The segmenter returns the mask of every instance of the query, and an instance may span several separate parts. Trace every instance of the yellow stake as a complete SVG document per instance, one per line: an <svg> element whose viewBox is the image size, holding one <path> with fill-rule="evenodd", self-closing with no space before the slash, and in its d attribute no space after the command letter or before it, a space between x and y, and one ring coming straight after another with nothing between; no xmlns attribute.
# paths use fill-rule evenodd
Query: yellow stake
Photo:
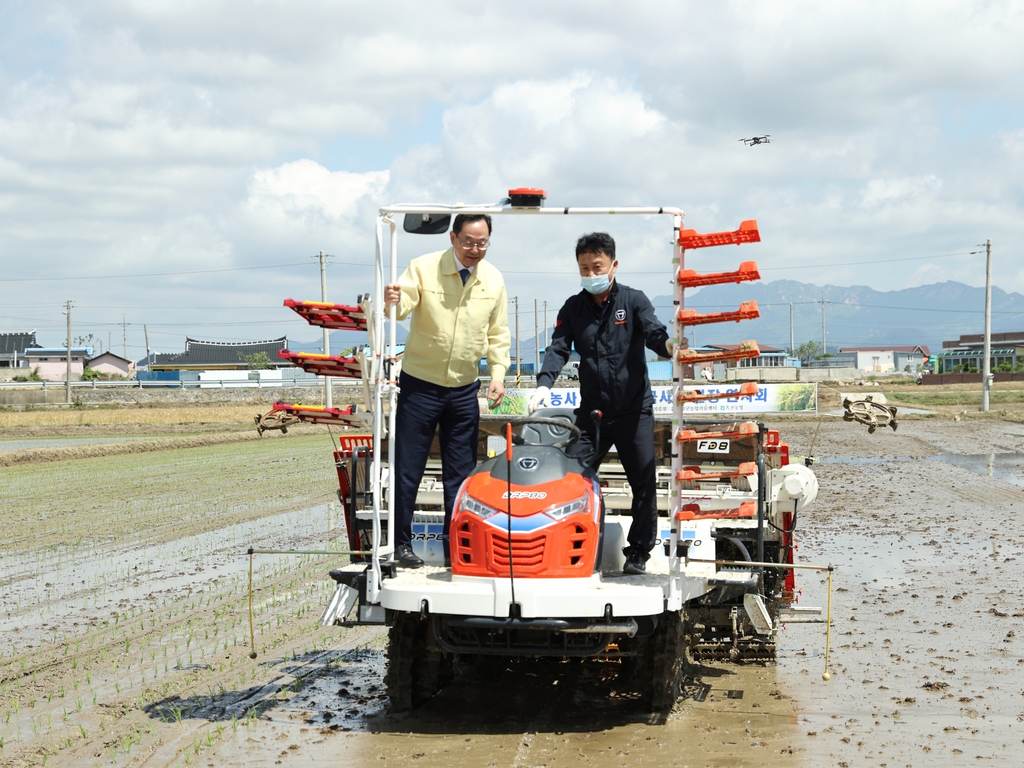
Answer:
<svg viewBox="0 0 1024 768"><path fill-rule="evenodd" d="M829 669L830 638L831 624L831 604L832 588L833 566L829 564L828 571L828 585L827 608L826 633L825 662L825 670L822 677L824 681L829 681L831 676Z"/></svg>
<svg viewBox="0 0 1024 768"><path fill-rule="evenodd" d="M254 660L257 656L255 649L253 623L253 592L252 588L253 580L252 576L253 568L253 561L254 549L249 549L249 587L248 591L249 613L250 642L251 648L250 658Z"/></svg>

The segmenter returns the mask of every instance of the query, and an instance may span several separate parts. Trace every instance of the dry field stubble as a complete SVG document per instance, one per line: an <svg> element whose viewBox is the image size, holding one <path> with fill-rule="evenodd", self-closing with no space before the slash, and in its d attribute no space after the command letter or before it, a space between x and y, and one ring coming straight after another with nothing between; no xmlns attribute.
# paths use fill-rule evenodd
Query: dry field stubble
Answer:
<svg viewBox="0 0 1024 768"><path fill-rule="evenodd" d="M169 434L183 432L191 433L215 430L226 431L249 430L253 428L253 417L258 412L266 412L270 407L250 404L184 405L160 404L151 406L95 407L55 409L51 407L21 411L0 411L0 437L88 434Z"/></svg>

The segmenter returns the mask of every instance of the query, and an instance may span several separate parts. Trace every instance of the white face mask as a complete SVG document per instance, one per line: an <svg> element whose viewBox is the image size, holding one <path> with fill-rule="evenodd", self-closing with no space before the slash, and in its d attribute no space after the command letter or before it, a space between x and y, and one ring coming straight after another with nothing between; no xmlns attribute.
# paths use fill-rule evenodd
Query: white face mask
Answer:
<svg viewBox="0 0 1024 768"><path fill-rule="evenodd" d="M604 274L585 277L581 277L581 285L589 294L598 295L604 293L610 288L610 274Z"/></svg>

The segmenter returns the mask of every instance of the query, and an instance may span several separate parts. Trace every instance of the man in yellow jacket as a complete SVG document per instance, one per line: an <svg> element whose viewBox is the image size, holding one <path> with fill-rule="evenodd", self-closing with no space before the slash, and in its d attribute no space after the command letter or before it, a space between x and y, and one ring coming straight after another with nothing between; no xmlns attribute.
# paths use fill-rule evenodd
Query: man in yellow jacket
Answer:
<svg viewBox="0 0 1024 768"><path fill-rule="evenodd" d="M424 562L412 551L411 540L413 509L435 430L439 427L445 509L444 548L447 558L449 526L458 489L476 465L479 424L478 363L486 355L491 379L487 395L491 409L499 405L504 395L503 378L510 364L506 290L500 271L484 260L491 235L491 216L459 214L450 233L451 248L414 259L397 282L384 287L385 304L396 304L398 320L412 314L400 376L394 439L396 462L391 478L395 486L395 562L406 567L420 567Z"/></svg>

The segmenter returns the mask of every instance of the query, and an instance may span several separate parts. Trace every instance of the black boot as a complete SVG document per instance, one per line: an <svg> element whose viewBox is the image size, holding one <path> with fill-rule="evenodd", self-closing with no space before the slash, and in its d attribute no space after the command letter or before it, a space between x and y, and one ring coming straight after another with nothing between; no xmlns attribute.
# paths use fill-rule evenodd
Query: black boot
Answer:
<svg viewBox="0 0 1024 768"><path fill-rule="evenodd" d="M420 557L415 554L411 546L407 544L398 544L395 549L394 560L398 565L409 568L417 568L423 566L424 562Z"/></svg>
<svg viewBox="0 0 1024 768"><path fill-rule="evenodd" d="M627 575L637 575L644 574L646 570L646 562L650 555L639 548L632 546L628 546L622 550L626 558L626 561L623 567L623 573Z"/></svg>

